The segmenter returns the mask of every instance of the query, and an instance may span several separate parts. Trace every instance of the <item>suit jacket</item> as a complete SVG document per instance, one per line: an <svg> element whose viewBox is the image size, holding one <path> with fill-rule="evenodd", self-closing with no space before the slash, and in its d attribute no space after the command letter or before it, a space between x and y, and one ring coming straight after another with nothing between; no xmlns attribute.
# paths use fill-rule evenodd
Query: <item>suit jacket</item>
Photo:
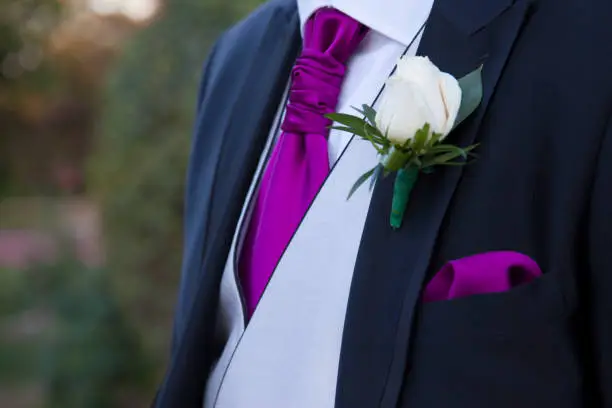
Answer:
<svg viewBox="0 0 612 408"><path fill-rule="evenodd" d="M450 142L464 146L478 141L479 160L468 166L446 168L417 181L401 230L395 232L387 225L393 178L380 179L374 192L353 277L345 323L337 385L336 407L555 408L612 407L612 253L606 245L612 241L612 50L612 3L608 0L436 0L418 52L431 58L441 69L459 77L483 64L484 99L477 111L448 137ZM203 72L186 194L184 261L171 360L154 405L158 408L201 408L207 376L221 349L213 337L221 276L240 211L301 41L295 0L272 0L223 35L213 49ZM425 304L419 301L422 287L446 261L490 250L514 250L530 256L542 267L543 277L507 292Z"/></svg>

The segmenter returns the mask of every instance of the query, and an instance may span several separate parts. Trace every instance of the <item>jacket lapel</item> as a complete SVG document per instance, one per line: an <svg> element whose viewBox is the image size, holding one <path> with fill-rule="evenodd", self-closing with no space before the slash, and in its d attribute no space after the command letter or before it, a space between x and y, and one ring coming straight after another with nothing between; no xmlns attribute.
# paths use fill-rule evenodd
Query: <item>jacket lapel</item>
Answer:
<svg viewBox="0 0 612 408"><path fill-rule="evenodd" d="M388 226L394 177L379 180L373 196L354 273L345 323L339 370L336 400L336 408L373 407L395 408L405 375L415 310L442 222L462 173L462 167L449 167L420 178L412 194L402 228L395 232ZM470 145L477 140L478 130L514 43L525 20L529 6L528 0L461 0L439 0L435 2L420 45L419 54L427 56L444 71L459 78L483 64L483 100L476 112L448 137L449 142L462 146Z"/></svg>
<svg viewBox="0 0 612 408"><path fill-rule="evenodd" d="M176 342L168 373L156 403L161 407L201 407L203 393L215 350L213 334L219 295L219 286L235 228L259 159L264 147L300 44L299 24L297 10L293 2L277 2L277 10L256 13L246 23L233 29L217 47L212 62L206 73L208 81L199 114L188 177L185 254L184 258L182 296L188 295L182 306L184 310L181 328L177 327Z"/></svg>

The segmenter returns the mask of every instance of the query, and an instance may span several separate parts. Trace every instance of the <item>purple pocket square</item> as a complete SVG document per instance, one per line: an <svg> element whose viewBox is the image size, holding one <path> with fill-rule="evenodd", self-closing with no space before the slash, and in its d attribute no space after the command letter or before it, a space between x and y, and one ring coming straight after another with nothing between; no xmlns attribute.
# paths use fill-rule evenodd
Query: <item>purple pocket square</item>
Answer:
<svg viewBox="0 0 612 408"><path fill-rule="evenodd" d="M526 255L510 251L499 251L478 254L449 262L437 273L426 287L423 294L423 302L430 302L455 299L478 294L492 293L508 291L514 287L527 283L542 275L541 271L536 262Z"/></svg>

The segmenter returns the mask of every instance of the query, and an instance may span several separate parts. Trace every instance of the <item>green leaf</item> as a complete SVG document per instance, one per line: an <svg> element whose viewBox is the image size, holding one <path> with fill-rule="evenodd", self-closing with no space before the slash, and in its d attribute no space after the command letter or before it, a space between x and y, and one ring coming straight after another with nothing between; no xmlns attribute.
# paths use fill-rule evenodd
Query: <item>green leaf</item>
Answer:
<svg viewBox="0 0 612 408"><path fill-rule="evenodd" d="M330 128L328 129L333 129L350 133L354 133L355 129L351 127L342 125L335 126L333 125L328 127Z"/></svg>
<svg viewBox="0 0 612 408"><path fill-rule="evenodd" d="M432 133L432 136L428 142L426 146L426 148L428 148L432 147L437 143L438 143L440 139L442 136L442 134L433 132L435 133Z"/></svg>
<svg viewBox="0 0 612 408"><path fill-rule="evenodd" d="M413 140L412 141L412 148L415 154L419 154L424 148L427 142L430 130L430 126L427 122L421 129L417 131Z"/></svg>
<svg viewBox="0 0 612 408"><path fill-rule="evenodd" d="M348 201L356 191L373 175L379 166L377 164L377 166L365 173L361 176L358 179L354 184L350 190L347 199Z"/></svg>
<svg viewBox="0 0 612 408"><path fill-rule="evenodd" d="M376 115L376 111L368 105L364 104L361 109L351 106L351 108L362 115L367 121L371 126L376 127L375 119Z"/></svg>
<svg viewBox="0 0 612 408"><path fill-rule="evenodd" d="M384 155L388 149L387 149L378 142L372 139L373 138L369 135L368 135L363 138L368 141L369 141L376 150L379 155Z"/></svg>
<svg viewBox="0 0 612 408"><path fill-rule="evenodd" d="M459 85L462 91L462 98L458 114L454 124L453 129L461 123L474 112L481 102L483 97L482 76L482 65L479 68L458 80Z"/></svg>
<svg viewBox="0 0 612 408"><path fill-rule="evenodd" d="M354 106L351 106L351 108L357 112L365 118L365 112L361 109L358 108Z"/></svg>
<svg viewBox="0 0 612 408"><path fill-rule="evenodd" d="M333 121L354 129L362 129L366 123L364 119L357 117L357 116L339 113L331 113L324 116Z"/></svg>
<svg viewBox="0 0 612 408"><path fill-rule="evenodd" d="M366 121L362 119L363 125L372 136L379 139L385 139L384 135L380 131L376 126L374 119L376 114L374 110L367 105L363 105L364 110L359 109L355 107L352 107L353 109L365 117L368 120Z"/></svg>
<svg viewBox="0 0 612 408"><path fill-rule="evenodd" d="M465 158L467 157L467 150L461 148L454 145L446 144L442 145L438 145L431 148L426 152L429 154L437 154L441 153L454 152L458 153L458 156L461 156Z"/></svg>
<svg viewBox="0 0 612 408"><path fill-rule="evenodd" d="M365 133L364 139L370 141L373 146L377 151L380 155L383 155L387 149L386 142L386 141L376 136L371 134L367 126L364 126L363 132Z"/></svg>
<svg viewBox="0 0 612 408"><path fill-rule="evenodd" d="M370 132L371 134L375 135L381 139L388 140L380 131L377 127L371 125L366 123L365 126Z"/></svg>
<svg viewBox="0 0 612 408"><path fill-rule="evenodd" d="M369 185L370 191L372 191L378 178L379 178L381 174L384 170L384 166L381 164L380 164L376 166L373 174L372 175L370 182L370 187Z"/></svg>
<svg viewBox="0 0 612 408"><path fill-rule="evenodd" d="M469 163L467 160L471 157L477 157L477 154L470 152L480 145L478 144L471 145L465 148L461 148L457 146L448 144L437 145L428 149L426 154L421 157L422 161L422 169L437 165L464 165ZM459 157L465 158L466 162L450 162Z"/></svg>
<svg viewBox="0 0 612 408"><path fill-rule="evenodd" d="M370 124L374 127L376 127L376 123L375 120L377 112L371 107L369 105L364 104L362 107L364 115Z"/></svg>
<svg viewBox="0 0 612 408"><path fill-rule="evenodd" d="M382 149L388 150L392 146L389 140L380 135L376 128L369 125L365 125L363 130L367 137L372 143L377 145Z"/></svg>
<svg viewBox="0 0 612 408"><path fill-rule="evenodd" d="M434 157L432 161L428 164L431 165L438 165L443 164L450 161L462 156L463 156L463 152L462 150L460 151L455 151L439 155Z"/></svg>
<svg viewBox="0 0 612 408"><path fill-rule="evenodd" d="M348 126L344 126L340 125L342 126L330 126L329 129L333 129L342 131L359 136L363 138L367 139L366 134L363 129L356 129Z"/></svg>
<svg viewBox="0 0 612 408"><path fill-rule="evenodd" d="M410 151L407 152L395 147L392 147L389 152L382 160L382 164L386 171L395 172L403 168L411 161L412 157L412 152Z"/></svg>
<svg viewBox="0 0 612 408"><path fill-rule="evenodd" d="M382 140L377 134L375 130L376 129L372 127L366 123L365 123L363 127L363 130L365 134L366 134L373 139Z"/></svg>
<svg viewBox="0 0 612 408"><path fill-rule="evenodd" d="M470 154L469 155L473 156L477 156L477 154L473 153L471 153L471 151L478 147L481 144L478 143L471 145L462 149Z"/></svg>

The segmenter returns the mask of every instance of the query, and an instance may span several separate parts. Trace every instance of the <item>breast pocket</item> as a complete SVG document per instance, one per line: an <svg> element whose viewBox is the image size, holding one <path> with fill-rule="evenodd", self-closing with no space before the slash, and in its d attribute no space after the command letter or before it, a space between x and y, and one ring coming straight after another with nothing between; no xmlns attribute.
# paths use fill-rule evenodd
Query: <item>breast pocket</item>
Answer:
<svg viewBox="0 0 612 408"><path fill-rule="evenodd" d="M466 408L540 408L544 407L573 408L581 407L581 375L573 337L572 314L565 304L554 274L546 274L529 283L501 293L477 295L454 300L426 303L421 306L403 392L401 407L419 408L423 407Z"/></svg>

